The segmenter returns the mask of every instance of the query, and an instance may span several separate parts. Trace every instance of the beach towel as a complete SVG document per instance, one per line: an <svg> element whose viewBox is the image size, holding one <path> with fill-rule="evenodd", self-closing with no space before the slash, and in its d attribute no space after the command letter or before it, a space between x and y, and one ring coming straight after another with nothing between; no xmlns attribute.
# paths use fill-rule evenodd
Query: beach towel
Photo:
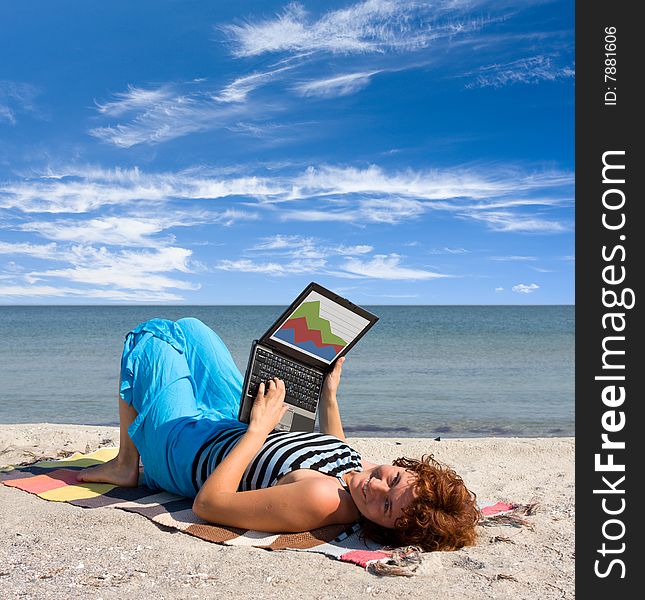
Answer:
<svg viewBox="0 0 645 600"><path fill-rule="evenodd" d="M87 454L77 453L60 460L43 460L27 465L17 465L0 469L0 480L4 485L28 492L46 500L62 502L85 508L109 507L139 514L160 525L178 530L206 541L227 545L256 547L271 550L286 550L321 553L345 562L356 564L377 575L394 575L413 576L422 561L422 551L414 546L399 548L382 547L369 541L360 539L360 525L332 525L301 533L268 533L210 524L197 517L192 510L192 499L142 486L130 489L109 484L77 482L76 477L78 470L110 460L118 454L118 448L103 448ZM531 515L536 506L499 502L479 502L482 515L481 525L499 525L522 526L528 524L523 515Z"/></svg>

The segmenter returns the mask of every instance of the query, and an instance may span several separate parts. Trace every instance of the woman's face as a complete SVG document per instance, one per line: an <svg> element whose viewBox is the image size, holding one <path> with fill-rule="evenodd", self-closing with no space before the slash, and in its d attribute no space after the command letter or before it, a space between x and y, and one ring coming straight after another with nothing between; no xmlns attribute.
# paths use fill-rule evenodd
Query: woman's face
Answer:
<svg viewBox="0 0 645 600"><path fill-rule="evenodd" d="M385 527L393 528L395 520L402 515L402 510L410 504L415 496L413 488L414 474L401 467L389 465L377 465L371 469L355 473L349 483L351 495L360 513L370 520Z"/></svg>

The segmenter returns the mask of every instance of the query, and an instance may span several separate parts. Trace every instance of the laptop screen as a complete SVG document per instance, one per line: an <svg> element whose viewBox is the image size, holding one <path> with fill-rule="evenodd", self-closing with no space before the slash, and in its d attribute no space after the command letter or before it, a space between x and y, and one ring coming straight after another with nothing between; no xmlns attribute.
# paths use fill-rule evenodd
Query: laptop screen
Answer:
<svg viewBox="0 0 645 600"><path fill-rule="evenodd" d="M271 340L321 360L327 364L331 363L364 329L370 326L370 321L345 307L315 291L311 291L287 318L279 328L270 336Z"/></svg>

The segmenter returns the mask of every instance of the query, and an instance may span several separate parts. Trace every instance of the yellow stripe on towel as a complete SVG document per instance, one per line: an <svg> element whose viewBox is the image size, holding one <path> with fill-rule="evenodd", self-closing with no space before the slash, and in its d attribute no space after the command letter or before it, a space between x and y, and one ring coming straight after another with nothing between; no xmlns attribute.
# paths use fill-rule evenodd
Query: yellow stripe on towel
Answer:
<svg viewBox="0 0 645 600"><path fill-rule="evenodd" d="M106 462L116 457L118 453L118 447L111 447L107 448L102 448L88 454L84 454L77 452L67 458L60 460L48 460L38 462L29 466L35 466L43 468L63 468L72 466L77 467L87 467Z"/></svg>
<svg viewBox="0 0 645 600"><path fill-rule="evenodd" d="M68 485L36 494L42 498L51 501L66 502L76 500L94 498L102 495L117 487L116 485L104 483L84 483L77 485Z"/></svg>

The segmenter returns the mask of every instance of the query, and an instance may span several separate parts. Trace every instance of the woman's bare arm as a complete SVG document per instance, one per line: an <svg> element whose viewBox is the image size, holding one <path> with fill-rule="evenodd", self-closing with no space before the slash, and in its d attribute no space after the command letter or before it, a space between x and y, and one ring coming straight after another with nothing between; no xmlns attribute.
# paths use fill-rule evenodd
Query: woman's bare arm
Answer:
<svg viewBox="0 0 645 600"><path fill-rule="evenodd" d="M319 409L320 429L322 433L332 435L344 441L346 441L339 410L336 393L340 379L344 357L338 360L335 365L333 370L327 374L323 387Z"/></svg>
<svg viewBox="0 0 645 600"><path fill-rule="evenodd" d="M236 493L245 470L253 458L262 447L269 434L280 420L287 409L287 405L283 401L285 394L285 386L282 380L272 380L266 385L261 383L251 412L249 425L247 430L226 457L215 469L208 478L195 498L195 504L199 504L204 497L217 493Z"/></svg>
<svg viewBox="0 0 645 600"><path fill-rule="evenodd" d="M332 435L346 442L346 440L341 420L338 404L335 393L333 395L321 398L319 414L320 418L320 429L322 433Z"/></svg>
<svg viewBox="0 0 645 600"><path fill-rule="evenodd" d="M337 523L350 523L354 518L346 503L342 503L336 485L330 486L326 481L315 478L308 478L303 480L262 489L235 493L211 492L195 500L193 510L198 517L213 523L266 532L302 532Z"/></svg>

